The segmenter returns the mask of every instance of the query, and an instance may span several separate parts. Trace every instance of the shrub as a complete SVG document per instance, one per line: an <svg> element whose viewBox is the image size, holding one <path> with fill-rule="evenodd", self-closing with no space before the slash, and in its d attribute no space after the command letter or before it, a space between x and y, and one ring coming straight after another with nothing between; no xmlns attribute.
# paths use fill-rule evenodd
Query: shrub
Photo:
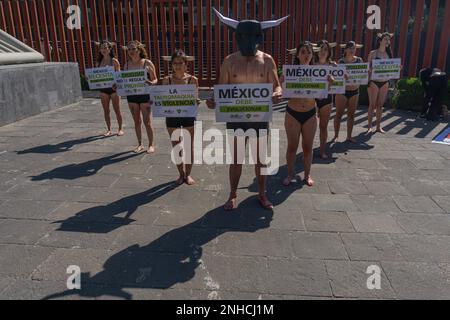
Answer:
<svg viewBox="0 0 450 320"><path fill-rule="evenodd" d="M398 109L415 111L420 112L422 109L424 102L424 91L422 87L421 81L417 78L406 78L404 79L400 79L397 83L394 94L392 102L393 106Z"/></svg>

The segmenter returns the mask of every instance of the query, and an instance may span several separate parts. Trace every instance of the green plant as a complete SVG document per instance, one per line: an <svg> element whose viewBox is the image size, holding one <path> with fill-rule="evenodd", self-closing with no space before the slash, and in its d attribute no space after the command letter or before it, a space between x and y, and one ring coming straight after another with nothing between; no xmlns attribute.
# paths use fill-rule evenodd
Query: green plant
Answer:
<svg viewBox="0 0 450 320"><path fill-rule="evenodd" d="M409 110L419 112L421 111L424 103L424 91L420 79L416 78L405 78L398 81L395 89L395 93L392 102L394 107L400 109L405 110Z"/></svg>

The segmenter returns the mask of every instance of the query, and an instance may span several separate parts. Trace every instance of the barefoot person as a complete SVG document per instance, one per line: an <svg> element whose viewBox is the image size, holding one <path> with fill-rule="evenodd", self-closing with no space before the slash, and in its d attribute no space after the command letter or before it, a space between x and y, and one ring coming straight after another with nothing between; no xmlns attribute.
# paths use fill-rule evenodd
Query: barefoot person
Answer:
<svg viewBox="0 0 450 320"><path fill-rule="evenodd" d="M155 153L153 131L151 119L151 109L149 101L151 97L147 94L143 95L139 95L127 96L127 99L132 116L134 121L136 134L138 141L138 147L133 151L136 153L142 153L145 149L142 140L142 123L143 121L147 133L149 145L147 152L150 153ZM148 85L156 85L158 81L154 64L149 60L144 45L137 41L131 41L126 48L128 55L128 60L125 66L125 70L134 70L145 69L148 74Z"/></svg>
<svg viewBox="0 0 450 320"><path fill-rule="evenodd" d="M376 110L376 132L381 133L385 133L381 126L383 108L387 98L389 87L389 81L381 81L370 80L368 90L369 101L368 118L368 134L373 133L372 123L374 110ZM387 33L380 34L377 37L377 49L370 52L368 59L369 64L376 59L391 59L393 56L390 45L393 34Z"/></svg>
<svg viewBox="0 0 450 320"><path fill-rule="evenodd" d="M327 98L323 99L316 99L317 106L318 110L319 121L320 135L320 157L325 160L329 158L327 153L328 131L328 126L332 109L333 101L333 95L329 94ZM313 49L316 51L314 59L314 65L328 65L337 66L337 64L332 61L332 48L336 47L336 43L329 43L325 40L322 40L317 43L317 47Z"/></svg>
<svg viewBox="0 0 450 320"><path fill-rule="evenodd" d="M286 18L271 22L245 21L239 22L225 17L215 10L221 21L236 31L235 35L239 51L227 57L224 61L221 70L219 84L242 84L269 83L273 84L273 98L276 102L281 95L281 88L277 73L277 68L275 62L271 56L257 49L261 45L263 40L263 30L276 26L282 23ZM224 207L227 210L233 210L237 208L237 191L242 171L242 165L238 163L236 149L234 163L230 167L230 196ZM266 209L273 209L273 205L268 199L266 193L266 177L261 174L261 169L265 167L261 163L258 155L258 164L254 166L258 184L259 195L258 200L262 207ZM242 122L244 123L227 123L227 129L232 130L242 129L244 132L248 130L253 129L257 131L269 128L269 123L264 122L262 123ZM212 101L208 101L208 107L214 108L216 104ZM258 135L258 144L260 139L267 139L267 136ZM237 144L237 137L234 137L235 147Z"/></svg>
<svg viewBox="0 0 450 320"><path fill-rule="evenodd" d="M346 87L345 95L337 94L335 98L336 104L336 115L334 120L335 136L333 141L337 142L339 138L340 129L342 117L347 108L347 135L346 142L356 143L356 142L353 138L353 131L355 116L359 101L359 85L350 85ZM344 49L344 56L337 62L340 64L345 64L364 63L363 58L356 56L356 50L361 48L364 46L355 43L354 41L347 42L349 43L340 46Z"/></svg>
<svg viewBox="0 0 450 320"><path fill-rule="evenodd" d="M304 181L308 186L314 186L314 181L311 176L311 169L313 157L313 145L318 123L317 122L316 102L314 98L296 98L289 100L286 111L285 126L288 144L286 156L288 172L288 176L283 181L283 186L289 186L295 179L295 164L297 156L297 152L300 142L300 136L302 144L304 167L305 172ZM294 65L310 65L313 59L313 45L307 41L300 44L296 49L290 50L295 56Z"/></svg>
<svg viewBox="0 0 450 320"><path fill-rule="evenodd" d="M120 108L120 97L116 93L116 91L112 88L107 88L105 89L100 89L100 97L104 113L104 116L107 127L107 131L103 136L108 137L112 135L111 127L110 104L111 100L113 107L118 123L118 131L117 136L124 136L123 125L123 119L122 114ZM95 41L95 45L99 46L99 52L97 60L95 66L96 68L112 66L114 67L115 71L120 71L120 64L115 55L114 50L115 44L108 41L104 41L101 43Z"/></svg>
<svg viewBox="0 0 450 320"><path fill-rule="evenodd" d="M183 129L187 130L191 137L191 160L189 164L182 163L177 166L179 173L179 178L176 183L180 185L184 183L188 185L194 185L195 181L191 176L194 158L194 127L196 119L194 118L166 118L166 125L170 138L176 130ZM196 86L198 91L198 79L195 77L187 73L188 67L188 62L194 60L194 57L187 56L182 50L179 50L170 57L163 57L167 60L171 62L173 71L172 75L164 78L162 82L163 85L182 85L191 84ZM177 146L182 141L172 141L173 147Z"/></svg>

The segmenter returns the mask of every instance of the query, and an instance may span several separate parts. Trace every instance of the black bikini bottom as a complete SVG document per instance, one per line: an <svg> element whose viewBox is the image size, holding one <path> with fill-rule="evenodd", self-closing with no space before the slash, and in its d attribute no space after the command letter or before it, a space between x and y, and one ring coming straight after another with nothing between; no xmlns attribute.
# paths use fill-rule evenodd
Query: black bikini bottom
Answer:
<svg viewBox="0 0 450 320"><path fill-rule="evenodd" d="M320 110L323 106L324 107L328 105L332 104L333 100L332 102L332 95L328 95L328 97L324 99L316 99L317 106Z"/></svg>
<svg viewBox="0 0 450 320"><path fill-rule="evenodd" d="M302 125L306 123L309 120L316 115L316 109L314 108L309 111L305 112L299 112L292 109L288 106L286 110L288 114L292 116L294 118Z"/></svg>
<svg viewBox="0 0 450 320"><path fill-rule="evenodd" d="M380 81L373 81L373 80L369 82L373 83L380 89L386 84L390 81L378 82Z"/></svg>
<svg viewBox="0 0 450 320"><path fill-rule="evenodd" d="M346 90L345 94L344 94L345 96L348 100L355 96L359 95L360 94L359 89L355 89L357 90Z"/></svg>
<svg viewBox="0 0 450 320"><path fill-rule="evenodd" d="M194 127L196 119L197 118L166 118L166 124L167 128L187 128Z"/></svg>
<svg viewBox="0 0 450 320"><path fill-rule="evenodd" d="M132 96L127 96L127 101L130 103L140 104L149 103L150 99L150 96L148 95L134 95Z"/></svg>
<svg viewBox="0 0 450 320"><path fill-rule="evenodd" d="M261 136L265 136L267 135L269 128L269 123L267 122L238 122L234 123L227 123L226 126L227 130L233 130L235 131L241 129L246 133L249 130L254 129L256 132L258 138ZM267 133L264 135L263 134L260 130L266 130Z"/></svg>
<svg viewBox="0 0 450 320"><path fill-rule="evenodd" d="M116 93L116 91L111 88L107 88L103 89L100 89L99 92L106 94L110 96L111 96L111 95Z"/></svg>

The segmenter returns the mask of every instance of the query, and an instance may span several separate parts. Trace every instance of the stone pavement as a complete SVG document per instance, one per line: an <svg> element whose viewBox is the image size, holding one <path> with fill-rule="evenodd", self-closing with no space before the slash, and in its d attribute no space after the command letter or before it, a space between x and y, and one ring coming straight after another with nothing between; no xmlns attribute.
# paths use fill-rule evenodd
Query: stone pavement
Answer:
<svg viewBox="0 0 450 320"><path fill-rule="evenodd" d="M353 145L339 143L332 146L333 158L327 162L316 160L312 170L317 185L309 189L299 182L288 188L281 187L281 182L286 172L284 157L286 142L284 131L280 131L282 160L280 174L269 178L269 193L276 206L274 212L263 211L256 202L252 167L245 167L239 191L240 208L234 213L225 213L221 208L229 192L226 166L195 166L193 173L198 185L175 187L176 170L170 160L169 140L163 120L155 120L157 153L153 155L135 155L129 152L137 144L126 102L121 105L126 119L126 136L103 138L104 124L99 100L85 98L81 103L21 121L0 129L0 299L35 299L52 298L75 299L338 299L450 299L450 147L431 144L431 140L446 124L426 124L405 112L385 112L384 125L389 134L365 136L366 108L358 111L356 132L359 144ZM82 291L68 291L66 268L71 265L80 266L82 273ZM373 264L381 268L381 290L368 290L366 269ZM214 126L214 114L202 106L200 118L205 129ZM275 113L273 127L283 129L284 112ZM298 171L302 173L300 157Z"/></svg>

